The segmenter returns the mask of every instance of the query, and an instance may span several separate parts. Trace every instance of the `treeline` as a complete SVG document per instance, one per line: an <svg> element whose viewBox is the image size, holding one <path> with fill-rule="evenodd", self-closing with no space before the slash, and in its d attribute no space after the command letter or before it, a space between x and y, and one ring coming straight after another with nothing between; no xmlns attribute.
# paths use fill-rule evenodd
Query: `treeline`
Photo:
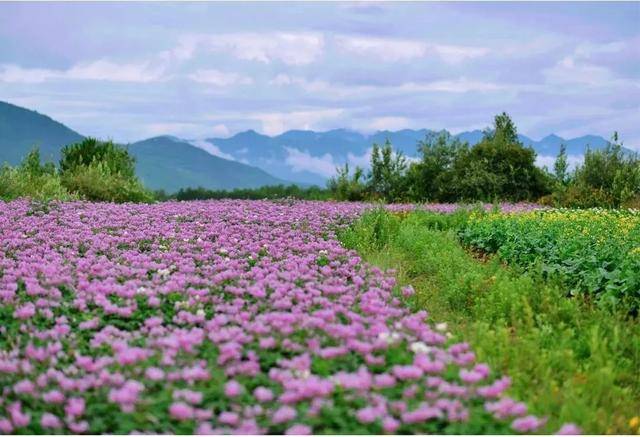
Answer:
<svg viewBox="0 0 640 437"><path fill-rule="evenodd" d="M257 188L252 188L228 190L213 190L202 188L203 187L180 189L175 195L168 195L162 191L156 192L156 196L160 199L173 199L181 201L194 200L221 199L238 199L251 200L291 198L309 200L330 200L332 196L329 190L316 186L306 187L302 187L293 184L289 185L285 185L265 186Z"/></svg>
<svg viewBox="0 0 640 437"><path fill-rule="evenodd" d="M524 146L518 139L516 126L506 112L495 117L493 129L485 131L484 138L473 147L445 133L429 137L418 143L419 157L418 161L410 161L400 153L395 151L389 142L381 146L373 145L370 170L366 172L357 166L352 172L347 164L337 170L337 174L327 185L336 200L380 200L388 202L434 202L485 201L507 200L512 201L536 201L555 206L580 207L600 207L640 206L640 161L637 154L625 154L616 134L604 150L586 150L584 163L569 172L566 149L563 145L552 170L535 166L536 154L532 148Z"/></svg>
<svg viewBox="0 0 640 437"><path fill-rule="evenodd" d="M145 188L135 174L135 159L123 148L116 145L110 141L102 142L92 138L87 138L81 142L63 147L58 167L52 163L41 163L39 151L35 149L28 154L19 166L13 167L5 165L0 168L0 199L10 200L21 197L26 197L36 200L65 200L84 199L94 201L129 202L149 202L154 200L153 193Z"/></svg>
<svg viewBox="0 0 640 437"><path fill-rule="evenodd" d="M24 196L39 200L62 199L83 199L95 201L132 202L209 199L271 199L290 198L312 200L415 202L535 201L554 206L579 207L640 207L640 160L637 154L625 153L616 133L604 150L586 150L584 163L569 171L566 149L563 145L552 170L535 166L536 154L532 148L524 146L518 139L516 126L506 112L495 117L493 128L486 130L483 139L473 147L445 133L430 136L418 143L419 159L407 159L387 141L383 146L373 145L369 171L358 167L351 170L347 164L337 169L337 174L327 182L327 188L290 185L266 186L252 189L216 190L201 188L186 188L171 194L160 191L152 192L144 187L135 174L135 158L125 149L109 141L102 142L92 138L64 147L58 166L51 163L41 164L38 150L32 151L19 166L0 166L0 198L8 200Z"/></svg>

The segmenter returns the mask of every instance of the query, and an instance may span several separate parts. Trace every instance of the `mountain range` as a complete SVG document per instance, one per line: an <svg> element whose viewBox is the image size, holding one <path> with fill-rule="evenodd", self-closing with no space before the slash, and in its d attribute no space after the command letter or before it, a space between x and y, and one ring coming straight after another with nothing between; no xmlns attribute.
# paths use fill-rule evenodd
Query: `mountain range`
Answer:
<svg viewBox="0 0 640 437"><path fill-rule="evenodd" d="M208 138L204 140L186 140L167 135L147 139L126 145L136 158L137 174L149 188L175 192L180 188L200 186L212 189L249 188L258 186L291 183L324 185L337 166L348 162L352 165L367 166L372 144L383 144L388 138L394 147L409 157L417 157L417 142L437 132L429 129L388 131L379 131L369 135L346 129L336 129L328 131L291 130L276 136L267 136L251 130L238 133L228 138ZM44 160L56 162L64 145L80 141L84 136L45 115L0 101L0 163L18 164L33 147L38 146ZM598 149L605 147L608 142L600 136L590 135L568 139L551 134L538 141L519 134L521 142L537 151L540 163L548 163L557 155L561 144L565 143L570 159L577 162L587 147ZM473 146L483 138L483 131L475 130L453 135Z"/></svg>

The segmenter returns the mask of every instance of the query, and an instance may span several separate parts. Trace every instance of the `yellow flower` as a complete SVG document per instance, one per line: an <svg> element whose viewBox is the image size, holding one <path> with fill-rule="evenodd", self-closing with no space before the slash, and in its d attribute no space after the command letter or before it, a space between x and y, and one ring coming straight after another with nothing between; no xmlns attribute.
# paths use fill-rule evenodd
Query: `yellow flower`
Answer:
<svg viewBox="0 0 640 437"><path fill-rule="evenodd" d="M629 425L631 429L634 429L639 427L640 423L640 417L636 416L629 420Z"/></svg>

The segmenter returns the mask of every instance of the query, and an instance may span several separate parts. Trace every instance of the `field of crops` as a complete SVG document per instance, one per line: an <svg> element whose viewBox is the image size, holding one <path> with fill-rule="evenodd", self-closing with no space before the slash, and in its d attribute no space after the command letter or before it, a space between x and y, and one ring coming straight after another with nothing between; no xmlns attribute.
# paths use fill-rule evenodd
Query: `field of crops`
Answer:
<svg viewBox="0 0 640 437"><path fill-rule="evenodd" d="M482 214L473 214L461 234L462 243L474 249L489 253L495 253L503 260L509 264L526 268L539 267L546 276L564 283L568 295L581 295L604 307L615 309L625 308L636 315L640 305L640 212L631 210L541 210L518 214L506 212L486 215Z"/></svg>
<svg viewBox="0 0 640 437"><path fill-rule="evenodd" d="M342 248L333 233L353 220L365 208L359 204L297 202L224 201L126 205L73 202L38 205L18 201L0 204L0 403L0 433L128 433L133 432L228 433L466 433L534 432L545 420L528 414L526 405L504 396L510 380L478 361L467 343L451 341L444 325L432 323L426 311L411 310L411 287L397 288L393 276L363 262L356 253ZM576 432L572 424L561 431Z"/></svg>

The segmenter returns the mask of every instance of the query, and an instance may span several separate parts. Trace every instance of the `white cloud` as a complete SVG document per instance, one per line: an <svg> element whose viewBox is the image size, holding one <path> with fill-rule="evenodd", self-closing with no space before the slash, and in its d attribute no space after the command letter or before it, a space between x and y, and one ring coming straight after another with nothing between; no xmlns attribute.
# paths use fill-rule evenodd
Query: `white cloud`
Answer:
<svg viewBox="0 0 640 437"><path fill-rule="evenodd" d="M327 153L320 157L311 156L307 151L301 151L295 148L285 147L287 154L285 162L292 167L293 171L297 172L306 171L326 177L332 177L335 173L336 165L331 154Z"/></svg>
<svg viewBox="0 0 640 437"><path fill-rule="evenodd" d="M249 85L253 83L253 79L251 77L241 74L225 72L213 69L200 69L187 76L188 78L196 82L223 87L225 86L238 85Z"/></svg>
<svg viewBox="0 0 640 437"><path fill-rule="evenodd" d="M394 61L401 60L406 60L423 57L426 53L427 47L425 43L419 41L371 37L345 36L336 36L336 41L340 47L346 51L360 55L375 57L379 57L380 60Z"/></svg>
<svg viewBox="0 0 640 437"><path fill-rule="evenodd" d="M120 82L134 82L143 83L164 80L164 68L160 66L155 66L148 62L140 63L116 63L104 59L95 61L79 63L66 70L42 69L37 68L33 69L25 68L15 65L0 65L0 82L29 83L40 83L52 80L90 80Z"/></svg>
<svg viewBox="0 0 640 437"><path fill-rule="evenodd" d="M451 63L457 63L465 60L483 56L489 53L489 49L484 47L452 45L431 43L417 40L371 37L352 36L340 35L335 38L339 47L345 51L364 56L375 57L382 61L392 61L409 60L424 57L431 54L439 56L443 61Z"/></svg>
<svg viewBox="0 0 640 437"><path fill-rule="evenodd" d="M404 129L410 127L411 123L409 119L404 117L392 116L386 116L384 117L379 117L375 118L371 121L367 127L372 130L397 130Z"/></svg>
<svg viewBox="0 0 640 437"><path fill-rule="evenodd" d="M322 125L322 122L340 117L344 113L344 109L334 108L326 109L302 111L282 112L264 113L250 114L248 118L260 121L262 125L263 132L268 135L276 135L291 129L302 129L306 130L315 129Z"/></svg>
<svg viewBox="0 0 640 437"><path fill-rule="evenodd" d="M541 168L546 166L550 171L553 171L553 167L557 156L541 155L537 155L535 164ZM567 161L569 169L571 170L575 168L584 161L584 155L567 155Z"/></svg>
<svg viewBox="0 0 640 437"><path fill-rule="evenodd" d="M324 38L321 34L305 32L269 32L267 33L234 33L212 34L196 34L183 36L176 48L168 52L167 56L184 60L193 57L198 49L220 52L226 52L239 59L268 63L275 61L280 61L288 65L307 65L318 59L324 51Z"/></svg>
<svg viewBox="0 0 640 437"><path fill-rule="evenodd" d="M230 160L236 160L234 156L230 154L223 152L219 147L212 143L208 141L202 140L195 140L190 142L195 146L204 150L212 155L225 159Z"/></svg>
<svg viewBox="0 0 640 437"><path fill-rule="evenodd" d="M595 86L600 85L609 85L614 80L611 72L608 68L583 62L577 61L573 56L566 56L554 66L543 71L543 74L548 82L558 84L567 84L576 83Z"/></svg>
<svg viewBox="0 0 640 437"><path fill-rule="evenodd" d="M486 82L474 80L471 80L464 78L453 80L447 80L427 82L410 82L402 84L397 88L403 91L414 92L435 92L456 93L479 92L489 92L504 89L504 86L491 82Z"/></svg>

